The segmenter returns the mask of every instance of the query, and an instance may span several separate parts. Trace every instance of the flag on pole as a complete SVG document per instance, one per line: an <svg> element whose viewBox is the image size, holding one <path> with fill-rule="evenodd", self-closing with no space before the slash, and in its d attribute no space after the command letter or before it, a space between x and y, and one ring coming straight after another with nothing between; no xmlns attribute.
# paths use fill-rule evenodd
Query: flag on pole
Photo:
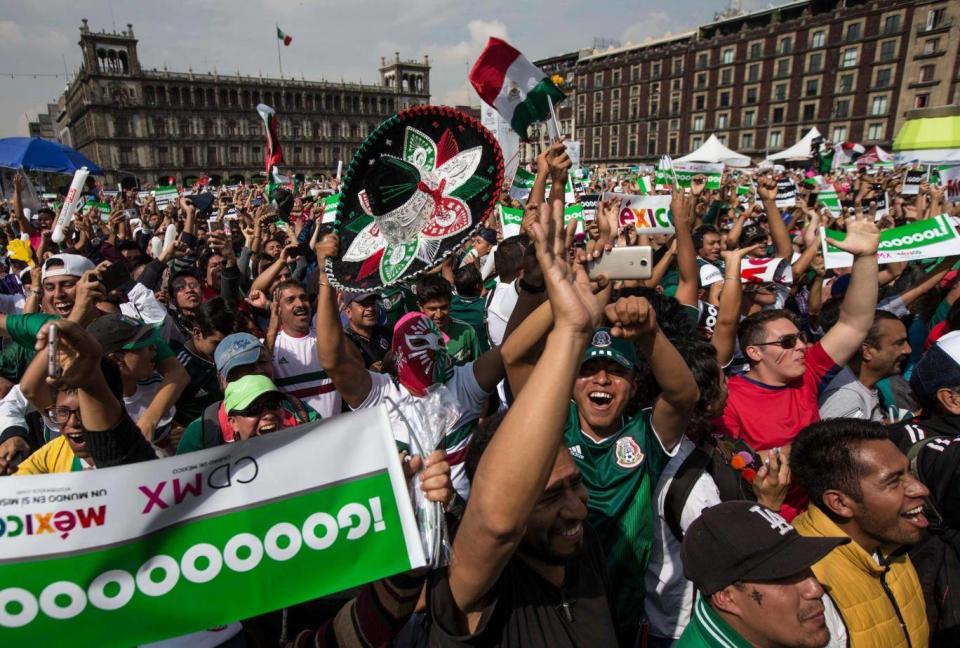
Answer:
<svg viewBox="0 0 960 648"><path fill-rule="evenodd" d="M278 123L275 111L271 107L264 104L259 104L256 109L264 123L266 134L265 159L265 170L268 177L270 176L271 169L278 164L284 161L282 152L279 141Z"/></svg>
<svg viewBox="0 0 960 648"><path fill-rule="evenodd" d="M528 127L533 123L547 120L550 114L550 99L556 104L566 96L547 75L528 60L517 50L503 40L491 37L469 74L469 80L483 101L494 107L503 118L508 121L515 132L526 140Z"/></svg>
<svg viewBox="0 0 960 648"><path fill-rule="evenodd" d="M292 41L292 37L284 32L278 26L276 27L277 33L277 38L282 41L284 46L289 46Z"/></svg>

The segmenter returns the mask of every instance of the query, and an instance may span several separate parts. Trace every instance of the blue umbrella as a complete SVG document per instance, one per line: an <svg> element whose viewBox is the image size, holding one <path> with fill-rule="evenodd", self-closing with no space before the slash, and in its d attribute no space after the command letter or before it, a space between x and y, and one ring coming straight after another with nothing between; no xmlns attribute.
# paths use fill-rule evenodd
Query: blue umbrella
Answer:
<svg viewBox="0 0 960 648"><path fill-rule="evenodd" d="M72 174L81 167L86 166L90 173L96 175L104 175L103 170L85 156L64 144L38 138L13 137L0 139L0 167L16 169L22 168L31 171L66 174Z"/></svg>

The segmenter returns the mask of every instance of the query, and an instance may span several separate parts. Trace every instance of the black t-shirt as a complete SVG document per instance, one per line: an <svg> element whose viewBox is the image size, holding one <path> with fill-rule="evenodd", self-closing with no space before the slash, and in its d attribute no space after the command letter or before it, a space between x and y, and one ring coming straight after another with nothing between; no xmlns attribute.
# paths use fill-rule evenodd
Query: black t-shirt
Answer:
<svg viewBox="0 0 960 648"><path fill-rule="evenodd" d="M510 559L490 593L490 601L473 635L463 634L459 626L457 609L449 587L446 568L431 574L428 605L432 619L429 645L436 648L485 647L490 646L528 648L532 647L559 648L566 646L617 646L617 640L609 600L604 557L596 532L584 524L584 552L567 565L564 587L556 588L515 555Z"/></svg>
<svg viewBox="0 0 960 648"><path fill-rule="evenodd" d="M371 337L368 341L349 327L344 328L347 337L360 351L364 361L365 366L369 369L373 364L382 361L390 346L390 338L385 329L378 326L373 329Z"/></svg>
<svg viewBox="0 0 960 648"><path fill-rule="evenodd" d="M207 406L215 402L223 400L224 396L220 386L216 369L214 364L190 351L186 346L171 340L170 346L190 378L190 382L186 387L177 401L174 420L185 426L199 417Z"/></svg>

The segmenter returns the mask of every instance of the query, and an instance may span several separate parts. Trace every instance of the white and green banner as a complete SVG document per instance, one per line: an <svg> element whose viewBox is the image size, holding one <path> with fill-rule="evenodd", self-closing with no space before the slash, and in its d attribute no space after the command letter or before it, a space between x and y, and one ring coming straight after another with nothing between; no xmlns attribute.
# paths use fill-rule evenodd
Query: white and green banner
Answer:
<svg viewBox="0 0 960 648"><path fill-rule="evenodd" d="M831 213L836 218L842 214L842 206L839 198L833 185L829 183L821 176L815 176L813 179L817 186L818 198L818 202L822 203Z"/></svg>
<svg viewBox="0 0 960 648"><path fill-rule="evenodd" d="M524 214L524 209L509 207L501 204L498 205L503 238L507 238L521 234L521 227Z"/></svg>
<svg viewBox="0 0 960 648"><path fill-rule="evenodd" d="M946 213L933 218L915 222L899 227L881 231L878 253L878 263L882 264L950 256L960 254L960 236ZM844 240L845 232L822 229L824 234L821 238L826 269L850 267L853 262L853 256L827 243L826 238L828 236L836 240Z"/></svg>
<svg viewBox="0 0 960 648"><path fill-rule="evenodd" d="M172 202L178 200L179 196L178 188L175 186L163 186L151 191L144 191L138 192L138 199L142 204L148 196L153 195L155 198L157 209L163 209Z"/></svg>
<svg viewBox="0 0 960 648"><path fill-rule="evenodd" d="M619 222L621 227L633 225L639 234L655 234L674 233L675 229L670 211L671 195L630 195L608 192L603 195L604 200L618 200L620 204Z"/></svg>
<svg viewBox="0 0 960 648"><path fill-rule="evenodd" d="M522 202L526 201L534 185L536 175L522 168L518 168L515 175L509 192L511 197Z"/></svg>
<svg viewBox="0 0 960 648"><path fill-rule="evenodd" d="M720 189L722 176L724 167L723 163L712 164L708 163L681 163L673 162L673 168L679 187L690 187L692 177L703 174L706 178L706 189ZM673 180L669 170L657 168L655 182L659 185L672 186Z"/></svg>
<svg viewBox="0 0 960 648"><path fill-rule="evenodd" d="M324 209L322 219L322 223L333 223L336 219L337 211L341 194L337 193L326 197L324 200Z"/></svg>
<svg viewBox="0 0 960 648"><path fill-rule="evenodd" d="M385 407L381 407L189 454L103 470L0 479L0 631L4 646L71 643L132 646L215 627L344 590L425 564L423 552Z"/></svg>

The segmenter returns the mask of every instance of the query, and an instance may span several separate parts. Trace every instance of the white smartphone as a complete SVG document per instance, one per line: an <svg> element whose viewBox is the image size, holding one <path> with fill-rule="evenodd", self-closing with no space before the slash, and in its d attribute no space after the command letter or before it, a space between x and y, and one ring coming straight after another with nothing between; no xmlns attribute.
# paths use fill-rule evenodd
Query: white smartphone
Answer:
<svg viewBox="0 0 960 648"><path fill-rule="evenodd" d="M651 277L653 265L652 258L652 251L650 246L633 246L629 247L617 247L606 253L598 259L589 264L589 279L595 279L604 274L611 280L630 280L647 279Z"/></svg>

